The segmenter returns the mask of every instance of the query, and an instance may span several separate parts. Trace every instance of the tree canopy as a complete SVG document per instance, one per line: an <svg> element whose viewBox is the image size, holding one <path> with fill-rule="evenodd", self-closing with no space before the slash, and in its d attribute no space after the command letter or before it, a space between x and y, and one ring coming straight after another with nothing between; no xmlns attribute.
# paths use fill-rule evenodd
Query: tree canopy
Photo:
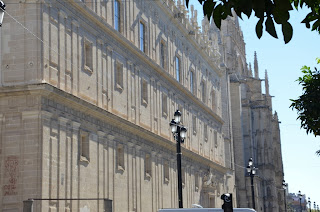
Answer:
<svg viewBox="0 0 320 212"><path fill-rule="evenodd" d="M302 87L303 93L299 98L295 100L290 100L292 101L291 108L297 110L298 115L297 119L301 120L301 128L304 128L306 130L307 134L310 133L314 134L316 136L320 136L320 76L320 71L315 66L314 70L307 66L303 66L301 69L304 75L297 80ZM317 58L317 64L320 64L320 58ZM320 150L318 150L316 154L320 155Z"/></svg>
<svg viewBox="0 0 320 212"><path fill-rule="evenodd" d="M204 15L211 21L211 17L219 30L221 26L221 21L232 15L232 9L241 19L243 14L249 18L253 11L255 16L259 19L256 25L255 31L259 39L262 37L264 25L266 30L272 37L278 38L277 33L275 28L275 24L281 25L282 33L286 44L291 40L293 33L292 25L289 23L290 15L289 11L295 9L297 10L305 6L312 10L310 11L302 22L306 25L306 27L319 32L320 34L320 0L198 0L203 7ZM186 1L187 8L189 4L189 0Z"/></svg>

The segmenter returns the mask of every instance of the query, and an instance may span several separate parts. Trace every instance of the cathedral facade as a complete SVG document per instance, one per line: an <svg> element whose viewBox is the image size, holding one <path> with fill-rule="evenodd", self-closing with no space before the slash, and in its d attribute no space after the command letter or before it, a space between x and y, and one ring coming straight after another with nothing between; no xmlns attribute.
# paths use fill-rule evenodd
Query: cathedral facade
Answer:
<svg viewBox="0 0 320 212"><path fill-rule="evenodd" d="M57 1L45 0L12 0L7 6L4 22L1 28L0 91L0 211L22 211L25 200L31 200L34 211L106 211L106 198L111 203L113 212L156 212L161 208L174 208L178 206L176 144L168 125L177 109L181 111L183 124L188 128L186 140L182 146L182 178L184 207L190 207L194 204L220 208L222 204L220 197L223 193L232 193L235 207L251 207L250 185L243 167L249 157L253 157L259 170L255 180L257 211L281 211L283 203L279 197L278 187L282 184L283 175L278 118L272 112L270 95L261 93L261 81L258 76L252 77L246 63L244 44L237 18L230 18L224 22L221 32L204 20L201 32L197 22L197 12L191 8L190 15L181 1L163 0L156 1L84 0Z"/></svg>

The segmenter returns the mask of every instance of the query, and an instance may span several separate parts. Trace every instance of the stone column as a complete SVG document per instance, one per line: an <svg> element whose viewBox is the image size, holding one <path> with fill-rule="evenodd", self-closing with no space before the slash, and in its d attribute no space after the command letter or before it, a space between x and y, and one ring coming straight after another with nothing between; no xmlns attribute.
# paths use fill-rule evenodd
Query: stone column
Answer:
<svg viewBox="0 0 320 212"><path fill-rule="evenodd" d="M72 76L71 85L72 83L72 94L77 96L77 95L79 91L79 75L78 71L80 66L79 67L80 62L78 56L79 50L80 52L78 34L79 28L79 24L77 21L73 20L72 21L72 39L71 37L72 43L72 62L73 64L71 68Z"/></svg>
<svg viewBox="0 0 320 212"><path fill-rule="evenodd" d="M102 131L97 131L98 139L98 143L97 141L98 147L97 146L98 155L98 159L97 157L98 165L97 163L98 171L98 198L107 198L106 195L107 191L106 186L107 181L107 176L106 163L108 163L108 161L106 157L106 152L105 148L106 140L106 133ZM101 174L102 172L102 176Z"/></svg>
<svg viewBox="0 0 320 212"><path fill-rule="evenodd" d="M79 181L80 179L78 178L79 174L79 169L78 165L79 157L79 129L81 124L77 122L73 121L72 120L71 127L72 125L71 150L71 159L70 163L73 168L71 172L71 198L79 198L78 194L79 188ZM79 207L80 201L71 201L70 206L70 211L78 211Z"/></svg>
<svg viewBox="0 0 320 212"><path fill-rule="evenodd" d="M115 141L114 142L115 136L112 134L108 134L107 137L108 147L107 145L108 154L107 159L108 157L108 163L107 176L108 174L107 184L108 188L107 193L107 197L112 200L113 198L114 200L115 184L114 186L115 178L115 171L116 153L115 155L116 150ZM114 210L116 209L114 208L113 208Z"/></svg>

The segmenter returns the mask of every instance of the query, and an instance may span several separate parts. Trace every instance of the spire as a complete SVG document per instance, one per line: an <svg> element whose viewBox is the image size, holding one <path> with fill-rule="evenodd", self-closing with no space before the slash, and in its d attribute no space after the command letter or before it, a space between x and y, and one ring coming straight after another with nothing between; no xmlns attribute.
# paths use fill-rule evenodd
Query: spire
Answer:
<svg viewBox="0 0 320 212"><path fill-rule="evenodd" d="M259 72L258 67L257 54L255 50L254 55L254 76L255 78L259 78Z"/></svg>
<svg viewBox="0 0 320 212"><path fill-rule="evenodd" d="M267 96L269 96L269 83L267 70L265 70L265 91Z"/></svg>
<svg viewBox="0 0 320 212"><path fill-rule="evenodd" d="M252 67L250 62L249 65L249 76L252 77Z"/></svg>

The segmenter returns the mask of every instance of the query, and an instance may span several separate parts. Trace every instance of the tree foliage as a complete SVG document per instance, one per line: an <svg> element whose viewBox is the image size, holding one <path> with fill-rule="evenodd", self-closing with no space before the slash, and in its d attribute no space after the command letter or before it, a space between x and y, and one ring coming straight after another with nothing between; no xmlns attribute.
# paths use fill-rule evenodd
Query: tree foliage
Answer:
<svg viewBox="0 0 320 212"><path fill-rule="evenodd" d="M298 118L301 122L301 128L304 128L306 130L307 134L310 133L314 134L316 136L320 136L320 71L315 66L315 70L311 70L311 68L304 65L301 69L304 75L297 80L303 89L303 94L299 98L295 100L291 100L292 104L289 106L293 109L296 109L298 114ZM317 64L320 64L320 58L317 58ZM316 154L320 155L320 150L318 150Z"/></svg>
<svg viewBox="0 0 320 212"><path fill-rule="evenodd" d="M275 24L281 25L285 43L287 43L291 40L293 32L292 26L289 22L290 16L289 11L301 8L305 6L311 9L311 11L301 23L305 23L306 27L319 32L320 34L320 0L197 0L202 4L204 14L210 21L211 17L219 30L221 26L221 21L232 15L232 9L241 19L243 14L249 18L253 11L255 16L259 19L256 25L256 33L259 39L262 35L264 26L267 32L273 37L278 38L277 33L275 28ZM187 8L190 0L186 0Z"/></svg>

